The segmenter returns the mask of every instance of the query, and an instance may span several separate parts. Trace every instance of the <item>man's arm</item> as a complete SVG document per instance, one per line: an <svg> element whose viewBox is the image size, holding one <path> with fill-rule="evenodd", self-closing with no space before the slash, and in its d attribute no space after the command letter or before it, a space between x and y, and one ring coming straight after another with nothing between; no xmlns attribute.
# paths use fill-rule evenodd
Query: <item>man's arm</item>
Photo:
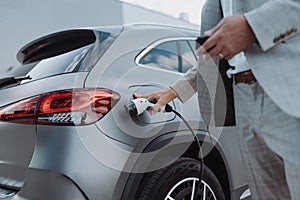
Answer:
<svg viewBox="0 0 300 200"><path fill-rule="evenodd" d="M173 84L172 84L170 88L172 88L176 93L181 102L185 102L194 95L194 94L197 90L197 80L198 66L194 66L193 68L188 71L185 75L180 78ZM222 12L221 5L219 0L209 0L207 1L206 1L202 9L201 16L201 23L200 36L203 36L205 31L209 30L216 26L222 18L223 17Z"/></svg>
<svg viewBox="0 0 300 200"><path fill-rule="evenodd" d="M171 101L177 97L180 101L185 102L191 97L193 96L196 90L197 69L196 66L187 71L184 75L182 75L173 85L168 88L167 89L151 93L151 94L142 95L138 94L134 94L135 98L139 98L156 99L157 103L154 105L150 111L151 116L152 115L158 112L159 108L167 104Z"/></svg>
<svg viewBox="0 0 300 200"><path fill-rule="evenodd" d="M300 0L272 0L274 1L269 1L263 4L259 7L251 11L244 14L244 15L253 31L259 44L263 51L265 51L271 48L282 41L291 37L297 33L300 29Z"/></svg>
<svg viewBox="0 0 300 200"><path fill-rule="evenodd" d="M206 52L206 49L213 49L205 57L215 57L220 60L224 57L228 60L240 52L245 50L257 41L261 47L263 51L265 51L271 48L280 42L292 36L297 33L300 26L299 14L300 12L300 0L272 0L274 1L269 1L254 9L242 15L229 16L222 19L218 25L209 31L206 32L206 35L211 37L196 51L199 55Z"/></svg>
<svg viewBox="0 0 300 200"><path fill-rule="evenodd" d="M235 56L237 54L246 49L254 43L256 39L255 36L244 15L234 15L236 16L231 16L223 18L214 28L210 30L205 32L205 35L209 37L203 45L197 50L197 54L200 55L206 53L205 55L206 59L215 57L219 60L224 58L228 60ZM210 51L206 52L207 49L210 49Z"/></svg>
<svg viewBox="0 0 300 200"><path fill-rule="evenodd" d="M177 97L183 103L187 101L194 95L197 90L197 81L198 65L189 70L170 86L168 89L160 91L145 95L141 95L135 94L135 97L151 98L157 99L158 101L153 107L152 111L149 112L154 115L160 107L168 103L172 100ZM212 28L220 21L222 17L221 6L219 0L210 0L205 3L202 11L201 24L201 37L205 31Z"/></svg>
<svg viewBox="0 0 300 200"><path fill-rule="evenodd" d="M197 66L195 66L189 70L182 76L173 83L170 87L176 94L177 98L183 103L184 103L194 95L197 90Z"/></svg>

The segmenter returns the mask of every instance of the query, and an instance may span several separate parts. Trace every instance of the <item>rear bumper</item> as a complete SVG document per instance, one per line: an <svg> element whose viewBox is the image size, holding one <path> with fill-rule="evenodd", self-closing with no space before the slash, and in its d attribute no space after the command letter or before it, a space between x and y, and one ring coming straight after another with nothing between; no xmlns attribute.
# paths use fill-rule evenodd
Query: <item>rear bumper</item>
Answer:
<svg viewBox="0 0 300 200"><path fill-rule="evenodd" d="M113 199L113 194L123 167L127 161L127 157L131 154L132 148L124 144L114 141L107 137L93 124L88 126L71 127L63 126L59 127L49 126L38 126L37 131L37 140L34 152L24 184L17 197L26 197L26 200L69 200L74 199L78 200L85 199L95 200L102 199ZM127 149L127 154L121 156L120 152L116 152L113 148ZM41 199L40 195L44 195Z"/></svg>
<svg viewBox="0 0 300 200"><path fill-rule="evenodd" d="M42 199L49 200L58 200L56 199L67 200L73 199L80 200L85 200L87 199L80 189L77 186L74 182L65 176L58 173L44 170L34 169L29 169L27 175L26 181L25 181L24 185L20 191L14 191L10 189L10 193L7 193L7 197L3 198L2 199L0 195L0 199L11 200L38 200Z"/></svg>
<svg viewBox="0 0 300 200"><path fill-rule="evenodd" d="M0 151L1 156L0 163L0 199L11 200L68 200L77 199L75 200L88 199L92 200L105 199L114 199L114 192L116 187L124 188L122 184L117 186L118 180L125 164L133 149L132 147L113 140L106 136L94 125L74 127L64 126L27 126L11 124L7 126L0 122L1 137L7 140L1 140L3 151ZM13 131L3 129L3 127L11 127L16 131L16 126L20 126L17 137ZM20 165L20 160L23 161Z"/></svg>

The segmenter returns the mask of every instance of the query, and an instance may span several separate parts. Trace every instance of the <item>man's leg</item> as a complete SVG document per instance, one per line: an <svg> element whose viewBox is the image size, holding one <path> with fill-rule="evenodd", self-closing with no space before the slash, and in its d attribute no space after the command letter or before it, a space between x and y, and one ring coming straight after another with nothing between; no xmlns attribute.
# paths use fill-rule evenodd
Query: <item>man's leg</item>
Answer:
<svg viewBox="0 0 300 200"><path fill-rule="evenodd" d="M300 200L300 119L292 116L286 113L279 108L268 96L269 95L264 94L264 99L262 107L262 115L261 120L264 126L261 128L262 134L269 148L283 159L285 173L288 186L291 196L293 200Z"/></svg>
<svg viewBox="0 0 300 200"><path fill-rule="evenodd" d="M252 199L257 199L261 200L266 199L290 199L289 191L287 187L284 170L284 166L282 158L278 155L267 145L264 137L262 134L261 129L264 125L261 120L262 106L264 103L264 93L257 83L252 85L242 84L234 85L234 91L237 123L241 130L239 135L241 151L245 168L248 175L249 185L252 196Z"/></svg>

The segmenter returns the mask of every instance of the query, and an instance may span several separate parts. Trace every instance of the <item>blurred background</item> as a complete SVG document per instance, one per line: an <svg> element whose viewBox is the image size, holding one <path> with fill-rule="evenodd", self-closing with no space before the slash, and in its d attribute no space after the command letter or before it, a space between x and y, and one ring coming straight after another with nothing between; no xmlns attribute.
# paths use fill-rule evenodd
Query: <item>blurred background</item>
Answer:
<svg viewBox="0 0 300 200"><path fill-rule="evenodd" d="M42 1L38 0L0 0L0 65L0 77L5 76L13 68L19 66L16 56L17 51L24 45L32 40L47 34L61 30L72 28L98 26L127 24L130 23L156 23L174 25L198 29L199 27L201 9L205 0L112 0L46 0Z"/></svg>

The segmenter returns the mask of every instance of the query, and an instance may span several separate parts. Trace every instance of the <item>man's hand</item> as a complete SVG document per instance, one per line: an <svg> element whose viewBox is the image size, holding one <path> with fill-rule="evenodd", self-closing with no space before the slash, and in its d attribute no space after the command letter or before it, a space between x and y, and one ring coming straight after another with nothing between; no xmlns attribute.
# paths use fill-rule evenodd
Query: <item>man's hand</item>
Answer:
<svg viewBox="0 0 300 200"><path fill-rule="evenodd" d="M237 54L246 49L250 46L255 42L256 38L251 28L243 15L232 16L223 18L214 28L206 32L205 31L205 35L209 37L205 43L196 51L198 55L205 53L208 49L212 48L208 53L205 58L215 57L219 60L223 58L230 59Z"/></svg>
<svg viewBox="0 0 300 200"><path fill-rule="evenodd" d="M134 95L135 98L140 98L153 99L157 100L157 103L154 105L153 106L151 110L150 109L150 114L152 115L156 114L159 110L159 108L167 104L171 101L176 98L176 93L170 88L160 91L145 95L135 94Z"/></svg>

